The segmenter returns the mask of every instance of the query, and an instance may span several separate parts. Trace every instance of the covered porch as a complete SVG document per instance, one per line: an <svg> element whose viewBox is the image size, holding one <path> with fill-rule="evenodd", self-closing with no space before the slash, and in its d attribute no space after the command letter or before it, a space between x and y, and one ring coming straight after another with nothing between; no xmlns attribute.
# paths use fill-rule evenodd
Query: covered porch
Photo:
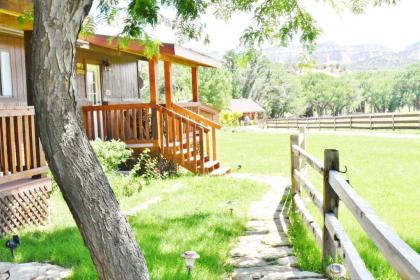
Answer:
<svg viewBox="0 0 420 280"><path fill-rule="evenodd" d="M208 106L202 105L199 98L198 81L198 67L220 67L220 62L202 54L171 44L161 44L160 53L147 61L148 66L150 103L129 102L109 104L88 105L82 106L83 122L89 140L101 139L105 141L110 140L120 140L126 143L127 147L139 152L146 148L159 152L166 158L195 173L227 172L229 169L221 169L217 154L217 146L216 131L221 128L220 124L210 118ZM191 69L192 95L192 101L178 104L173 101L172 82L172 64L178 64ZM111 40L108 36L96 35L83 38L91 46L106 48L117 49L122 52L138 55L144 60L144 47L136 42L131 42L125 47L120 49L116 38ZM159 63L163 64L164 74L164 102L159 102L158 67ZM191 110L193 108L205 113L199 114Z"/></svg>

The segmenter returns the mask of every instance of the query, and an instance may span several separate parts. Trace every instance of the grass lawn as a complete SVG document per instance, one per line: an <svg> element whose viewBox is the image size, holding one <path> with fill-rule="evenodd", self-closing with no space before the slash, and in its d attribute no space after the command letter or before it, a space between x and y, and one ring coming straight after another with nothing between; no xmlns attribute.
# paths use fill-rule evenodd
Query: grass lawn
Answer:
<svg viewBox="0 0 420 280"><path fill-rule="evenodd" d="M399 139L361 136L326 135L308 134L307 141L309 152L319 159L323 160L323 150L327 148L334 148L339 150L341 167L348 166L348 176L354 188L387 224L391 226L410 246L420 253L420 143L419 139ZM242 132L233 133L226 131L221 133L219 149L222 162L243 165L239 172L264 173L274 173L289 176L289 163L290 159L289 134ZM367 265L378 279L399 279L373 244L367 237L343 204L340 209L340 219ZM303 267L309 269L315 267L319 264L319 253L301 254L300 262ZM298 227L294 233L296 250L303 252L308 252L308 243L298 242L307 238ZM321 190L322 177L311 171L310 176L311 181ZM312 247L309 252L314 252L316 244L311 241ZM312 212L316 215L316 210L311 207Z"/></svg>
<svg viewBox="0 0 420 280"><path fill-rule="evenodd" d="M222 279L232 268L225 264L229 252L237 237L243 232L246 221L246 212L251 201L259 199L269 188L265 185L255 184L255 182L244 180L236 180L224 177L200 177L186 176L180 178L163 181L155 181L141 192L131 197L119 200L122 208L127 209L150 198L160 194L163 198L162 202L151 206L134 217L129 218L130 223L144 252L151 275L151 279L189 279L185 271L183 259L179 256L183 252L189 250L196 250L201 256L193 273L193 279ZM74 272L73 279L97 279L97 275L88 252L76 227L64 201L59 192L54 192L51 201L51 224L45 229L29 229L21 233L22 246L18 249L15 261L19 262L42 261L48 261L66 267L72 267ZM165 190L177 183L185 184L185 187L172 194L164 194ZM230 215L226 203L227 199L237 201L233 217ZM9 251L2 249L0 253L0 260L5 261L12 261ZM5 238L0 241L4 245Z"/></svg>

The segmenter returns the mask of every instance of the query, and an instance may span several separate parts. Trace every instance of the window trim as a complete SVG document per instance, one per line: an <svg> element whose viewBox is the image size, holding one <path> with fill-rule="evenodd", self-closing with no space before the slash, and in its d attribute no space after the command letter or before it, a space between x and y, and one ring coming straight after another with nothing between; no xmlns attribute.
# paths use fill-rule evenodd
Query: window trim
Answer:
<svg viewBox="0 0 420 280"><path fill-rule="evenodd" d="M0 98L3 99L13 99L14 97L13 83L12 76L12 57L10 49L2 48L0 48ZM4 52L8 53L9 57L10 78L11 95L4 96L3 93L3 79L1 71L2 60L1 53ZM24 76L23 78L25 78Z"/></svg>

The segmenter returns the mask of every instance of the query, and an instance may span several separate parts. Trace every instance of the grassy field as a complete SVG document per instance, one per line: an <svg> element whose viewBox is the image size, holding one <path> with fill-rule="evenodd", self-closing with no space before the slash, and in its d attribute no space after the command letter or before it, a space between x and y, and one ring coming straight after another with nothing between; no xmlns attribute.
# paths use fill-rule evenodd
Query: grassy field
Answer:
<svg viewBox="0 0 420 280"><path fill-rule="evenodd" d="M232 268L225 264L231 247L237 238L244 230L247 208L251 201L258 199L269 189L266 185L256 184L252 181L242 180L236 180L224 177L215 178L186 176L181 178L163 181L155 181L141 192L129 198L120 200L122 209L128 209L159 194L163 197L163 201L151 206L134 217L130 217L129 221L144 252L152 278L157 280L164 279L189 279L184 266L184 261L180 256L182 252L189 250L196 250L201 256L192 275L192 279L222 279ZM72 267L74 274L72 279L97 279L97 275L88 252L69 212L59 192L55 192L51 200L51 225L43 229L29 229L20 234L22 242L14 261L21 262L39 261L44 262L48 261L66 267ZM185 184L184 188L170 194L164 192L175 184ZM0 251L0 260L5 261L12 261L10 254L6 249ZM226 203L229 200L237 201L233 215L231 216ZM5 238L0 241L4 245Z"/></svg>
<svg viewBox="0 0 420 280"><path fill-rule="evenodd" d="M348 176L352 185L361 197L365 199L381 218L397 232L411 247L420 252L420 150L420 139L399 139L371 137L308 134L307 139L308 150L319 159L323 160L323 150L327 148L334 148L340 151L340 165L348 167ZM222 160L234 164L242 164L241 172L271 173L289 176L289 164L290 158L289 135L283 134L240 132L223 132L221 136L220 153ZM370 269L378 279L398 279L396 275L373 244L363 232L349 212L343 205L340 209L340 219ZM319 253L304 254L300 259L302 266L309 269L319 264ZM297 241L306 239L299 227L294 234L296 250L304 251L309 244ZM321 177L311 172L310 177L312 182L321 190ZM313 215L317 211L312 208ZM317 249L311 248L310 253ZM316 243L312 242L313 248Z"/></svg>
<svg viewBox="0 0 420 280"><path fill-rule="evenodd" d="M187 279L180 254L187 250L197 250L202 257L192 275L192 279L222 279L232 268L224 264L230 247L243 230L246 210L251 201L259 199L268 188L264 185L259 185L251 181L239 181L225 177L217 178L184 176L176 179L154 182L132 197L120 200L121 207L126 210L157 195L163 196L163 201L150 207L129 220L144 251L153 279ZM321 160L324 148L335 148L339 150L341 166L347 166L349 179L356 190L393 229L418 252L420 252L420 215L418 199L420 195L420 141L416 139L398 139L371 137L308 134L308 150ZM22 245L18 250L15 261L48 261L74 269L74 279L96 279L96 273L87 250L60 194L55 192L51 201L51 225L43 229L29 229L21 233ZM223 164L231 166L233 172L289 176L290 160L289 135L284 134L223 131L219 133L218 148L219 157ZM395 274L343 205L340 209L340 219L370 269L378 279L398 279ZM295 223L290 232L300 264L305 269L317 271L320 267L320 253L310 235L296 217L291 215ZM226 200L238 201L234 216L227 215ZM167 190L179 182L186 187L168 195ZM12 261L8 250L0 250L0 258L4 261ZM321 176L309 173L311 180L320 188Z"/></svg>

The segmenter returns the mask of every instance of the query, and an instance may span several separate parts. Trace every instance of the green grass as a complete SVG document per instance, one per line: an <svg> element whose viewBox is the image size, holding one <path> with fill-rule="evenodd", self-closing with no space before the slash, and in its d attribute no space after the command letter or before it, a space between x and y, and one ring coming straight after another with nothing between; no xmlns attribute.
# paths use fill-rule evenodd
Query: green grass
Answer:
<svg viewBox="0 0 420 280"><path fill-rule="evenodd" d="M129 221L144 252L151 275L151 279L189 279L185 271L184 264L180 254L187 250L196 250L201 256L191 278L196 279L222 279L232 268L225 264L228 256L228 252L238 236L244 231L244 225L246 221L246 211L251 201L259 199L268 189L267 185L256 184L252 181L242 180L236 180L224 177L213 178L185 176L181 178L164 181L156 181L134 196L120 201L122 208L127 209L152 197L161 194L163 201L141 212L135 217L130 218ZM56 191L51 198L51 225L45 228L28 229L21 233L22 245L18 249L15 261L19 262L42 261L48 261L66 267L72 267L74 274L72 279L97 279L97 275L88 252L60 193ZM176 183L183 183L185 187L170 195L162 193ZM226 203L227 200L233 200L237 202L233 217L229 213ZM12 261L9 252L5 250L0 250L0 260L5 261ZM5 238L0 241L4 244Z"/></svg>
<svg viewBox="0 0 420 280"><path fill-rule="evenodd" d="M420 213L419 209L420 187L420 141L416 139L399 139L361 136L308 134L307 139L308 151L322 161L324 148L334 148L339 150L341 167L348 166L348 176L352 185L357 192L376 212L386 223L390 226L416 251L420 254ZM233 133L224 131L221 136L220 154L222 159L232 163L240 162L245 172L264 173L273 173L289 176L290 169L289 134L241 132ZM369 239L343 204L341 204L339 218L368 267L377 279L399 279L375 246ZM307 251L307 254L301 254L299 260L304 269L311 269L319 263L319 251L316 247L315 242L300 242L311 238L302 232L302 224L295 223L294 245L296 251ZM310 180L321 190L322 178L314 172L309 172ZM317 220L322 221L314 207L308 207Z"/></svg>

